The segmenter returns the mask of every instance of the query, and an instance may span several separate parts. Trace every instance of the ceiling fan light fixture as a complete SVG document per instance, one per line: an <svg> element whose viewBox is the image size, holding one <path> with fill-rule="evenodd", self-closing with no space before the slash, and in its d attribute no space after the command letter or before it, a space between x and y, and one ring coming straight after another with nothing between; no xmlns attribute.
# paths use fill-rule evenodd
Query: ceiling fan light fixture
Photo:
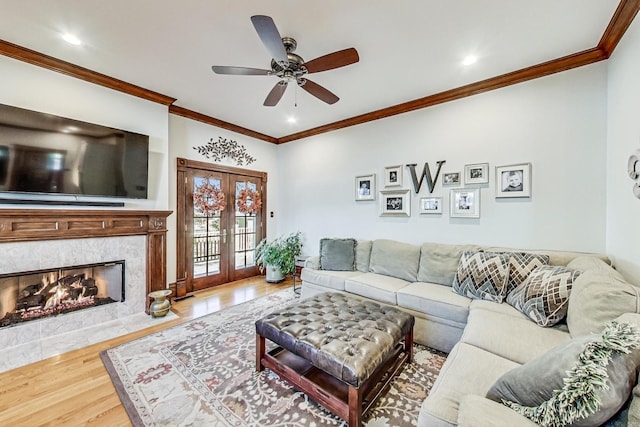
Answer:
<svg viewBox="0 0 640 427"><path fill-rule="evenodd" d="M469 55L465 57L462 63L465 66L469 66L475 63L476 63L478 58L474 55Z"/></svg>
<svg viewBox="0 0 640 427"><path fill-rule="evenodd" d="M61 34L62 39L66 41L67 43L78 46L82 44L82 41L76 36L70 33L63 33L65 34Z"/></svg>

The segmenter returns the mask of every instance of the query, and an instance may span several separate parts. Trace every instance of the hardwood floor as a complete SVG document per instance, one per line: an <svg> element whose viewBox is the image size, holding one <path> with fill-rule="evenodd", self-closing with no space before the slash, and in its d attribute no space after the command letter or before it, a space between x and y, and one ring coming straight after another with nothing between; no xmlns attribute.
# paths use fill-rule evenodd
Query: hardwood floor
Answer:
<svg viewBox="0 0 640 427"><path fill-rule="evenodd" d="M267 283L262 275L219 286L213 289L197 292L195 296L173 303L172 309L179 319L86 347L0 374L0 426L132 426L99 356L99 352L112 347L195 318L274 292L291 287L293 282L289 280L276 284Z"/></svg>

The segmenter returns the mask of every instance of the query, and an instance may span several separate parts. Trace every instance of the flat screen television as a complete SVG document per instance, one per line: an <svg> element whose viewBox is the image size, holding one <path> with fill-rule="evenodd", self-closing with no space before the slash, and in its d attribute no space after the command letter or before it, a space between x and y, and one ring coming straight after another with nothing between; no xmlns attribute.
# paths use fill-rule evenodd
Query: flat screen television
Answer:
<svg viewBox="0 0 640 427"><path fill-rule="evenodd" d="M6 105L0 104L0 192L28 194L50 194L147 199L149 137L145 135Z"/></svg>

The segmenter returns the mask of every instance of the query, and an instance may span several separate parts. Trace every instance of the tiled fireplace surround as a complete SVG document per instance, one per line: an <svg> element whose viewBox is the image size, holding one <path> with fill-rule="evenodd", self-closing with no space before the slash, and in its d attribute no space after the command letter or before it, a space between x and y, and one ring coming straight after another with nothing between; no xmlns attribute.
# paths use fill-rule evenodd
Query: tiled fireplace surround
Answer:
<svg viewBox="0 0 640 427"><path fill-rule="evenodd" d="M166 283L166 217L171 213L166 211L132 211L0 210L0 274L37 270L118 260L125 260L125 301L36 320L9 327L0 328L0 372L156 324L171 317L153 319L147 314L149 302L147 295L150 291L164 288Z"/></svg>

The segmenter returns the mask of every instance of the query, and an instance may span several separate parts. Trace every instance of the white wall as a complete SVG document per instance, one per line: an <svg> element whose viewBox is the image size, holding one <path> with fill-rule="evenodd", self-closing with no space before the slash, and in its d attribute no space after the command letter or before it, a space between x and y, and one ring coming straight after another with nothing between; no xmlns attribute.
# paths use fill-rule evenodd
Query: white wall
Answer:
<svg viewBox="0 0 640 427"><path fill-rule="evenodd" d="M237 140L258 160L248 168L268 172L268 209L276 214L267 224L269 238L297 230L305 232L305 254L317 253L318 239L327 236L353 236L359 238L390 238L417 243L425 241L471 242L509 246L606 252L626 276L640 277L640 260L633 244L639 240L640 201L631 194L632 183L625 173L629 154L640 147L640 132L637 118L640 107L640 72L640 24L635 21L610 60L461 100L277 146L167 113L167 107L5 57L0 56L0 103L36 110L151 135L149 201L126 200L126 209L175 209L175 157L206 161L192 148L219 136ZM462 171L465 164L489 162L491 182L481 187L481 219L451 219L448 214L448 187L441 187L441 177L432 195L445 198L444 215L420 215L417 211L418 198L428 195L425 188L412 198L412 215L408 218L380 218L378 202L354 202L354 176L375 173L381 191L384 166L429 162L433 169L437 160L446 160L443 172ZM522 162L533 163L533 197L529 199L494 199L494 166ZM175 281L175 214L169 217L168 282ZM403 188L412 188L405 169Z"/></svg>
<svg viewBox="0 0 640 427"><path fill-rule="evenodd" d="M167 192L168 180L168 107L96 85L0 55L0 103L48 113L83 121L150 135L149 182L149 195L147 200L129 199L120 199L128 209L167 209L169 201ZM78 197L82 200L114 200L109 199ZM1 207L15 207L10 204ZM46 208L46 206L34 206L38 208ZM74 196L67 199L74 200Z"/></svg>
<svg viewBox="0 0 640 427"><path fill-rule="evenodd" d="M271 211L278 211L279 187L279 170L276 153L278 147L273 144L202 123L175 115L169 115L169 138L170 142L169 153L170 162L169 173L169 191L170 209L175 212L168 220L168 233L167 238L168 250L167 278L170 284L176 280L176 225L177 175L176 170L177 158L181 158L239 168L267 172L267 201L266 210ZM234 140L246 148L247 153L256 160L249 165L238 166L234 161L227 159L218 162L208 159L196 151L193 147L206 145L212 138L217 141L218 137ZM268 240L274 238L277 232L277 215L273 218L267 218L267 225Z"/></svg>
<svg viewBox="0 0 640 427"><path fill-rule="evenodd" d="M305 254L317 254L319 238L330 236L365 238L387 238L416 243L427 241L459 243L467 242L515 247L605 252L606 106L606 63L603 62L445 104L313 137L279 146L279 160L282 165L281 178L279 233L302 230L305 236ZM446 172L463 171L465 164L489 162L491 183L481 186L481 217L477 219L450 218L448 213L449 187L442 187L440 176L432 196L443 196L445 207L443 215L420 215L417 211L418 199L428 195L425 184L419 195L413 194L411 217L405 218L380 217L378 202L354 202L354 176L373 173L377 175L378 190L382 189L384 167L417 162L420 172L426 161L434 171L438 160L446 160L442 170ZM495 199L495 166L506 165L530 161L533 166L531 199ZM403 188L412 188L408 171L404 168Z"/></svg>
<svg viewBox="0 0 640 427"><path fill-rule="evenodd" d="M634 197L632 190L633 182L627 174L627 162L633 151L640 150L640 82L638 78L640 74L640 20L636 18L609 60L608 93L607 177L607 252L614 260L617 267L625 276L640 284L640 250L638 246L640 239L640 199Z"/></svg>

